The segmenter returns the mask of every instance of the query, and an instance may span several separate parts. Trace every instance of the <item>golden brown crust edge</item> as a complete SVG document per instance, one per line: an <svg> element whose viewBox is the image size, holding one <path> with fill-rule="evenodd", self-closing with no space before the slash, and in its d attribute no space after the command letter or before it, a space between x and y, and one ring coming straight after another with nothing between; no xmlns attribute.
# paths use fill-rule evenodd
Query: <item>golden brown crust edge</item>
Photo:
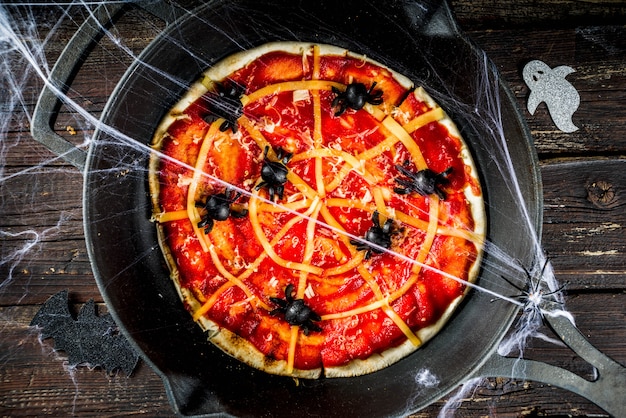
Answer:
<svg viewBox="0 0 626 418"><path fill-rule="evenodd" d="M268 373L299 378L315 379L323 374L327 377L352 377L372 373L393 364L417 350L421 346L416 346L408 340L398 346L373 355L366 359L356 359L343 366L312 369L308 370L295 369L289 374L287 361L269 359L249 342L205 317L201 317L196 321L207 334L207 339L226 353L250 366ZM170 270L170 276L181 299L193 313L201 307L201 303L187 290L181 287L179 280L179 272L170 250L165 241L161 225L157 225L160 246ZM465 192L471 207L475 223L474 233L484 238L486 234L486 222L482 196L476 196L468 185ZM453 301L435 324L417 331L416 335L421 339L422 345L436 335L448 321L464 297L460 296ZM158 174L159 154L152 153L149 165L149 185L154 213L161 213L159 201L159 183ZM453 135L459 138L463 145L462 153L465 164L470 167L472 176L479 185L477 172L468 149L451 119L446 115L443 122ZM271 51L283 51L292 52L296 49L312 45L288 42L268 44L261 47L264 53ZM183 110L185 106L180 103L189 103L207 90L197 81L185 96L173 109ZM153 144L155 150L159 149L161 140L169 125L173 120L168 114L157 129ZM469 282L475 282L480 268L482 252L482 243L477 243L478 255L469 272ZM235 62L249 61L259 56L259 50L251 50L249 54L239 53L236 60L230 60L226 65L232 69ZM418 88L415 92L423 100L435 103L422 88ZM227 72L220 68L209 70L215 73ZM328 51L337 52L339 48L329 47Z"/></svg>

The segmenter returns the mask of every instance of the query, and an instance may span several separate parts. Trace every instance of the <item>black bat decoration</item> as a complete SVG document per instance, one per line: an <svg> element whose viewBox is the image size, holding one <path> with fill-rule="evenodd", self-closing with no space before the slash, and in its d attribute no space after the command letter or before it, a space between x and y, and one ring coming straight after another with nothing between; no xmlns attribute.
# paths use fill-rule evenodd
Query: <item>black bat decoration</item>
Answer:
<svg viewBox="0 0 626 418"><path fill-rule="evenodd" d="M29 325L41 327L41 339L54 338L54 349L66 352L70 366L87 365L92 368L101 367L110 373L117 369L124 371L127 376L131 374L138 362L138 355L124 336L119 332L118 328L110 314L98 316L94 301L90 300L83 306L75 320L70 312L68 302L68 291L64 290L54 295L47 300L37 313Z"/></svg>

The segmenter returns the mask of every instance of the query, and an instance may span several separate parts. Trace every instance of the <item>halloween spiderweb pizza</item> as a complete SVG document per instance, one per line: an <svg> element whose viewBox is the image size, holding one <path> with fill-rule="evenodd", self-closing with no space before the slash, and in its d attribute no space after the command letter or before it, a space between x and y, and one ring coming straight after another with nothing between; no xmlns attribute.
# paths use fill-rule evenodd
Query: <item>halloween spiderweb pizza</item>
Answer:
<svg viewBox="0 0 626 418"><path fill-rule="evenodd" d="M332 46L297 43L272 43L231 56L208 69L164 118L154 136L150 186L161 246L180 297L196 322L207 332L208 340L233 357L268 373L306 378L356 376L379 370L411 354L440 330L477 276L486 229L481 187L469 152L450 118L424 91L405 77L368 58Z"/></svg>

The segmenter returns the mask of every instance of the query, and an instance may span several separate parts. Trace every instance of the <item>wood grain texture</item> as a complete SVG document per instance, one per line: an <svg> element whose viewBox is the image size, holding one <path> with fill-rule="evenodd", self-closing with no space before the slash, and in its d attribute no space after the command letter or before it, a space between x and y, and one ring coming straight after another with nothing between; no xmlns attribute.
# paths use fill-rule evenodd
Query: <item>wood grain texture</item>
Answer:
<svg viewBox="0 0 626 418"><path fill-rule="evenodd" d="M542 242L553 263L557 279L566 284L566 305L575 317L579 328L597 348L626 365L626 210L626 1L514 0L506 3L487 0L453 0L449 1L462 28L491 59L517 99L531 131L540 160L544 192L544 221ZM0 195L0 311L0 416L90 415L99 416L173 416L160 379L143 361L131 377L81 367L68 371L63 353L53 353L51 340L40 342L35 331L27 326L41 304L50 296L67 288L76 311L87 299L94 298L105 312L88 260L82 225L82 177L77 171L31 139L29 117L44 83L33 76L24 81L22 99L26 113L0 107L0 117L9 123L0 141L10 146L3 159ZM542 384L494 377L483 382L457 410L456 417L494 416L503 417L544 416L607 416L602 410L589 401L566 391ZM109 38L105 38L92 52L73 81L68 95L97 118L133 56L120 50L113 41L118 37L137 55L158 33L164 24L140 11L132 10L123 16ZM529 92L521 76L525 63L538 58L550 66L569 65L577 71L566 77L580 92L581 104L573 118L580 130L566 135L555 128L544 104L532 116L525 108ZM34 7L33 12L39 21L38 34L42 39L50 35L44 50L48 62L53 64L86 14L84 8L71 8L71 19L64 19L61 7ZM544 361L589 377L593 370L569 349L535 339L524 354L528 358ZM93 127L83 122L65 105L54 124L55 130L77 145L91 136ZM439 412L447 397L413 416L430 418Z"/></svg>

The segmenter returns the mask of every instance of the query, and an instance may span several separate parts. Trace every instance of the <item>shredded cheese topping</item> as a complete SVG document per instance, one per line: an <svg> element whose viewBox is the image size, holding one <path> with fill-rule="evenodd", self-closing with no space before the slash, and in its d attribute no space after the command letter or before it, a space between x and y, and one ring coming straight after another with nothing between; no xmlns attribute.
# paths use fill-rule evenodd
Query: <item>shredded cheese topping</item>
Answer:
<svg viewBox="0 0 626 418"><path fill-rule="evenodd" d="M380 185L386 174L378 172L374 160L385 153L396 154L399 144L407 150L414 165L420 170L428 168L425 158L411 134L424 126L443 119L446 115L441 108L435 107L404 123L398 122L393 116L393 110L386 113L379 107L368 105L363 108L379 122L377 129L385 136L382 141L357 153L351 153L340 148L326 146L322 124L322 110L320 93L335 88L342 90L347 87L340 83L320 79L320 47L313 47L313 67L311 80L281 82L263 87L241 97L245 112L238 120L239 128L252 139L258 148L259 156L268 147L267 158L276 162L277 155L257 122L246 116L245 108L260 100L291 90L299 100L312 100L312 148L293 155L291 163L311 161L314 171L311 184L292 170L288 170L286 181L298 191L283 202L269 202L265 191L254 187L262 181L256 178L248 194L247 216L254 234L253 238L262 248L262 252L255 260L236 272L219 255L209 235L197 226L202 217L196 204L202 184L206 183L204 172L210 150L217 143L230 140L229 133L220 131L221 119L212 123L204 135L187 190L186 209L156 214L153 219L161 223L189 220L203 251L209 254L224 283L208 297L194 314L195 321L206 314L229 289L237 287L245 293L247 302L255 309L273 310L267 297L260 297L244 283L268 257L276 265L293 272L297 279L295 298L307 300L316 295L311 284L326 281L331 282L336 277L351 271L356 271L373 294L373 299L364 306L321 315L321 321L330 321L380 309L416 347L422 342L392 306L393 302L405 295L416 283L437 236L453 236L478 244L482 242L482 237L473 231L442 224L439 217L441 203L435 194L424 198L428 201L428 218L424 220L389 206L392 184ZM330 211L335 208L379 213L381 226L388 218L398 224L421 231L424 236L412 269L410 278L397 288L381 286L368 268L363 252L356 249L341 222ZM283 238L299 225L304 225L303 250L299 260L288 259L280 255L277 248ZM338 198L338 191L352 172L369 185L362 200L352 197ZM290 326L287 360L288 373L293 372L296 350L302 333L298 326ZM328 248L338 264L331 267L314 264L316 248ZM279 229L265 221L279 215L291 215ZM328 225L336 238L323 238L317 233ZM324 176L324 165L330 164L337 169L330 179Z"/></svg>

